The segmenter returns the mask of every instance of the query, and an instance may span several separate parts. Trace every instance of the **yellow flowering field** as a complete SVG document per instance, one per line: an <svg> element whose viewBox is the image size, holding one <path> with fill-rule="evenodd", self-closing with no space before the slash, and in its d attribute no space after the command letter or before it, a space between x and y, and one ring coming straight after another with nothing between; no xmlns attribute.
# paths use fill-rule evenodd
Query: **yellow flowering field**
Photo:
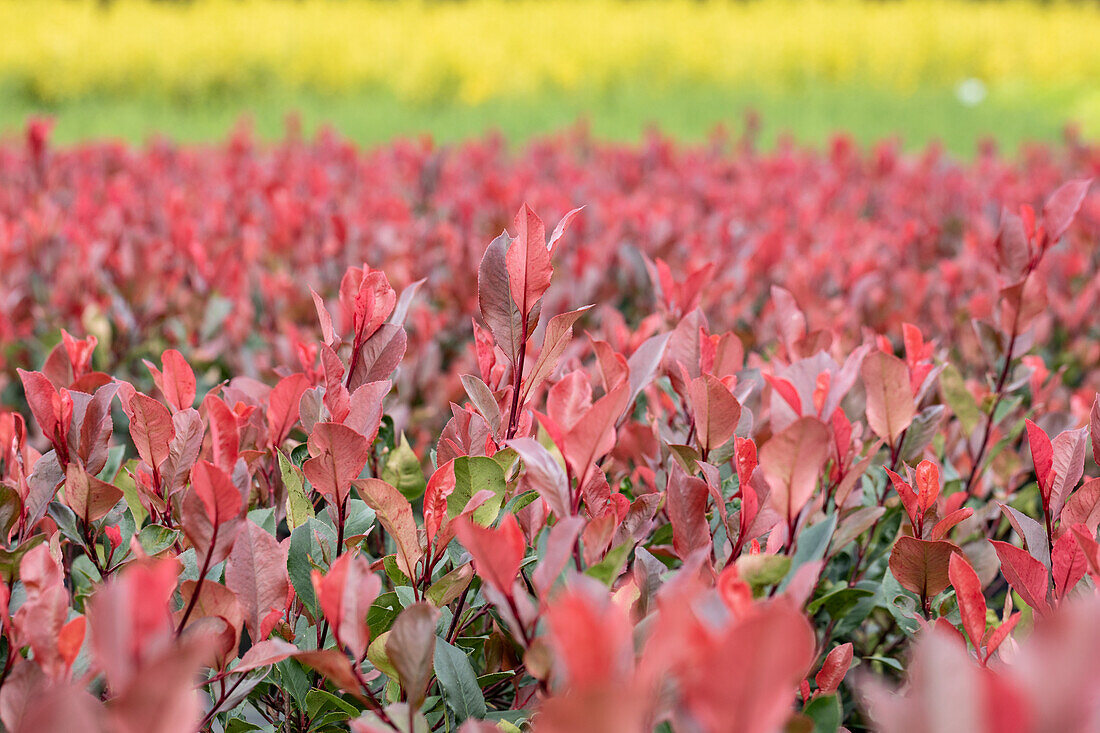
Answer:
<svg viewBox="0 0 1100 733"><path fill-rule="evenodd" d="M639 82L666 87L684 84L796 89L811 84L864 84L903 92L925 85L956 85L970 77L991 88L1087 88L1100 74L1100 9L1093 3L1009 1L907 0L886 3L851 0L781 0L762 2L697 2L690 0L469 0L465 2L376 2L369 0L198 0L186 3L117 0L105 5L89 0L0 0L0 85L43 103L150 92L184 98L263 88L307 89L337 93L377 88L409 102L444 101L470 104L548 91L601 90Z"/></svg>

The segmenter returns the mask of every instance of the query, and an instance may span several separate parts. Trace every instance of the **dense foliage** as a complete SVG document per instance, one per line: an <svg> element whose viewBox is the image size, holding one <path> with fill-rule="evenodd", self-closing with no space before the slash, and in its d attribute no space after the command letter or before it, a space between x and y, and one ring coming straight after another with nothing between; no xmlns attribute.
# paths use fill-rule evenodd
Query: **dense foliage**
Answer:
<svg viewBox="0 0 1100 733"><path fill-rule="evenodd" d="M826 155L789 148L761 156L744 140L683 149L656 138L639 149L600 145L579 136L550 140L513 155L491 140L446 151L411 143L363 154L331 137L259 149L242 136L219 148L49 148L46 126L33 125L24 144L0 149L0 266L5 302L1 336L12 377L0 417L0 617L5 658L0 677L0 721L8 731L354 730L773 731L1093 730L1100 725L1100 542L1100 402L1096 402L1099 201L1084 175L1098 167L1097 152L1077 144L1005 162L990 152L966 167L931 152L913 159L885 147L864 155L840 139ZM561 214L551 231L535 212Z"/></svg>

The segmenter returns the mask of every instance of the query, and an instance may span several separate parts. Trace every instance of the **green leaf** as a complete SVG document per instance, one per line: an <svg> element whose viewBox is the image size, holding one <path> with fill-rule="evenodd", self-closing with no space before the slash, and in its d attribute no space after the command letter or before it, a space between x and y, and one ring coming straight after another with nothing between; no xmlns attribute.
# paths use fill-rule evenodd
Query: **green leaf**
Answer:
<svg viewBox="0 0 1100 733"><path fill-rule="evenodd" d="M341 713L333 722L342 721L359 715L361 711L357 708L341 698L325 690L316 688L310 690L305 697L306 711L311 718L316 718L320 715L335 710Z"/></svg>
<svg viewBox="0 0 1100 733"><path fill-rule="evenodd" d="M394 586L411 586L412 584L410 580L399 567L396 556L391 554L383 557L383 567L387 576Z"/></svg>
<svg viewBox="0 0 1100 733"><path fill-rule="evenodd" d="M486 490L493 492L494 497L485 502L474 511L472 517L475 522L487 527L496 519L503 501L503 496L506 490L506 483L503 470L497 462L487 457L472 457L464 456L454 459L455 489L448 498L448 516L453 519L464 510L472 497L479 492Z"/></svg>
<svg viewBox="0 0 1100 733"><path fill-rule="evenodd" d="M864 662L878 662L898 672L904 672L905 668L900 661L891 657L875 656L864 657Z"/></svg>
<svg viewBox="0 0 1100 733"><path fill-rule="evenodd" d="M368 646L367 657L368 661L378 670L392 680L396 681L398 678L398 674L387 654L386 646L390 633L388 629L387 631L377 634Z"/></svg>
<svg viewBox="0 0 1100 733"><path fill-rule="evenodd" d="M505 671L489 673L477 677L478 685L483 689L491 685L504 680L509 679L515 676L514 670L507 670Z"/></svg>
<svg viewBox="0 0 1100 733"><path fill-rule="evenodd" d="M286 659L277 663L274 667L279 680L280 689L288 691L295 702L297 710L304 710L306 697L311 687L309 676L303 667L294 659Z"/></svg>
<svg viewBox="0 0 1100 733"><path fill-rule="evenodd" d="M861 599L873 596L874 592L866 589L853 587L843 587L830 592L812 601L807 607L807 611L812 615L823 609L829 614L831 618L838 619L842 617L856 605Z"/></svg>
<svg viewBox="0 0 1100 733"><path fill-rule="evenodd" d="M429 587L426 594L429 600L437 607L443 607L459 596L469 585L473 577L473 567L469 562L448 572Z"/></svg>
<svg viewBox="0 0 1100 733"><path fill-rule="evenodd" d="M7 538L18 519L22 508L22 501L17 491L7 484L0 483L0 535Z"/></svg>
<svg viewBox="0 0 1100 733"><path fill-rule="evenodd" d="M361 499L349 498L347 505L347 512L344 535L345 539L353 537L365 535L376 520L376 512L372 509Z"/></svg>
<svg viewBox="0 0 1100 733"><path fill-rule="evenodd" d="M784 555L771 555L760 554L756 555L744 555L736 559L736 565L738 573L743 580L755 588L761 588L777 584L787 575L791 565L791 558Z"/></svg>
<svg viewBox="0 0 1100 733"><path fill-rule="evenodd" d="M155 524L151 524L143 528L138 534L137 538L145 553L151 556L156 555L173 546L180 536L179 531Z"/></svg>
<svg viewBox="0 0 1100 733"><path fill-rule="evenodd" d="M125 446L120 445L109 448L108 455L108 459L96 477L108 483L112 483L118 472L125 454Z"/></svg>
<svg viewBox="0 0 1100 733"><path fill-rule="evenodd" d="M813 699L804 708L804 714L814 722L814 733L835 733L841 724L842 716L842 708L837 695L822 695Z"/></svg>
<svg viewBox="0 0 1100 733"><path fill-rule="evenodd" d="M628 541L621 544L609 551L601 561L586 570L585 574L602 582L610 587L622 572L630 553L633 548L633 543Z"/></svg>
<svg viewBox="0 0 1100 733"><path fill-rule="evenodd" d="M320 615L319 605L312 585L311 572L315 567L324 568L328 557L332 557L336 542L332 529L316 518L312 518L292 532L288 556L288 574L296 593L315 618Z"/></svg>
<svg viewBox="0 0 1100 733"><path fill-rule="evenodd" d="M126 502L134 518L136 526L141 527L148 515L140 501L140 497L132 472L136 469L137 459L130 459L119 471L116 478L115 484L123 493Z"/></svg>
<svg viewBox="0 0 1100 733"><path fill-rule="evenodd" d="M389 454L381 475L381 479L398 489L408 500L413 501L423 493L427 483L418 458L411 448L403 432L398 443Z"/></svg>
<svg viewBox="0 0 1100 733"><path fill-rule="evenodd" d="M503 512L505 514L515 514L540 497L537 491L531 490L513 497L505 506Z"/></svg>
<svg viewBox="0 0 1100 733"><path fill-rule="evenodd" d="M278 458L283 482L287 490L286 510L288 526L292 532L311 518L315 516L313 507L305 491L304 485L305 481L301 469L294 465L282 450L277 450Z"/></svg>
<svg viewBox="0 0 1100 733"><path fill-rule="evenodd" d="M469 718L484 718L487 711L485 700L469 660L465 653L437 636L434 659L434 668L435 674L443 690L447 705L454 711L457 721L461 722Z"/></svg>
<svg viewBox="0 0 1100 733"><path fill-rule="evenodd" d="M395 592L387 592L379 596L372 605L367 616L367 622L372 634L376 636L389 630L402 608L399 597Z"/></svg>
<svg viewBox="0 0 1100 733"><path fill-rule="evenodd" d="M826 550L837 524L837 515L835 513L829 515L826 519L803 530L797 535L798 544L791 562L790 570L778 588L781 593L791 581L799 567L806 563L821 560L824 556Z"/></svg>
<svg viewBox="0 0 1100 733"><path fill-rule="evenodd" d="M940 389L945 401L959 421L965 434L970 434L976 429L982 417L982 412L970 391L966 388L964 380L958 369L953 364L947 364L940 375Z"/></svg>
<svg viewBox="0 0 1100 733"><path fill-rule="evenodd" d="M84 542L75 513L67 506L57 501L53 501L49 503L47 510L48 515L53 519L62 535L71 540L78 545L83 546Z"/></svg>

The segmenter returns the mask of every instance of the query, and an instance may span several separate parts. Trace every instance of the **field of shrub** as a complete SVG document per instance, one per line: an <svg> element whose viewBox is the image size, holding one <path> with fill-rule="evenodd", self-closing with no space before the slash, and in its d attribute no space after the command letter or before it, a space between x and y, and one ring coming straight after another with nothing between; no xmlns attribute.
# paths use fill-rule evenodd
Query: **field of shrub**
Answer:
<svg viewBox="0 0 1100 733"><path fill-rule="evenodd" d="M215 146L51 145L49 123L32 121L22 138L0 146L0 450L0 721L7 731L520 731L1087 731L1100 727L1100 542L1100 323L1098 148L1074 138L1007 159L990 146L971 162L836 139L822 152L787 144L762 153L747 136L685 146L654 135L638 146L597 142L580 128L513 149L493 137L442 148L422 140L363 151L332 133L262 146L243 133Z"/></svg>

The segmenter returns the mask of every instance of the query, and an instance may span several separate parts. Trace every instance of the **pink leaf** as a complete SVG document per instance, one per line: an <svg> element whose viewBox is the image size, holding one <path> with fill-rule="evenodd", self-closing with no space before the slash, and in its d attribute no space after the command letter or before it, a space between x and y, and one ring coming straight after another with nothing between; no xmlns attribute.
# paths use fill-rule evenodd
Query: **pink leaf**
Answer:
<svg viewBox="0 0 1100 733"><path fill-rule="evenodd" d="M169 444L174 435L172 417L168 409L161 403L141 393L136 393L129 399L128 410L130 421L130 434L140 458L151 468L158 469L169 453Z"/></svg>
<svg viewBox="0 0 1100 733"><path fill-rule="evenodd" d="M145 361L146 366L152 374L156 384L173 410L183 410L193 407L196 395L196 380L193 371L181 353L173 348L162 353L163 372L157 370L152 363Z"/></svg>
<svg viewBox="0 0 1100 733"><path fill-rule="evenodd" d="M828 429L815 417L804 417L797 420L767 442L760 450L760 465L771 489L770 498L775 508L788 523L792 523L802 508L814 493L821 470L828 455L829 443Z"/></svg>
<svg viewBox="0 0 1100 733"><path fill-rule="evenodd" d="M499 528L495 529L480 526L467 517L457 519L455 527L458 540L471 554L477 574L500 593L507 597L511 597L514 584L527 547L514 514L508 514L501 522Z"/></svg>
<svg viewBox="0 0 1100 733"><path fill-rule="evenodd" d="M357 491L366 504L375 511L379 522L398 546L398 563L404 573L410 578L416 578L416 565L423 556L424 551L418 538L418 532L411 506L408 501L397 489L384 481L372 478L356 480L353 484Z"/></svg>
<svg viewBox="0 0 1100 733"><path fill-rule="evenodd" d="M286 551L273 536L251 521L246 521L238 534L225 566L225 584L237 597L245 616L244 621L253 642L261 641L266 635L261 630L264 618L273 610L282 610L286 605L289 586Z"/></svg>
<svg viewBox="0 0 1100 733"><path fill-rule="evenodd" d="M346 426L336 423L318 423L308 439L309 452L312 457L302 465L303 472L316 489L336 502L342 503L348 494L352 481L358 478L368 460L370 448L365 437Z"/></svg>
<svg viewBox="0 0 1100 733"><path fill-rule="evenodd" d="M312 582L321 608L341 646L347 647L357 659L361 659L364 655L370 640L370 631L367 621L368 614L381 589L381 579L371 571L370 563L358 553L347 552L333 561L327 573L323 576L315 569L312 574Z"/></svg>
<svg viewBox="0 0 1100 733"><path fill-rule="evenodd" d="M908 368L903 360L881 351L874 351L863 360L861 372L866 389L866 413L868 424L873 432L892 446L896 446L901 435L912 422L916 412L914 399L910 386Z"/></svg>
<svg viewBox="0 0 1100 733"><path fill-rule="evenodd" d="M294 425L298 422L301 396L310 385L304 374L297 373L281 379L271 391L266 414L268 424L270 441L274 445L278 446L286 439Z"/></svg>
<svg viewBox="0 0 1100 733"><path fill-rule="evenodd" d="M741 413L741 405L726 386L712 375L705 374L691 381L689 392L698 444L705 454L725 444L733 435L739 422Z"/></svg>
<svg viewBox="0 0 1100 733"><path fill-rule="evenodd" d="M533 438L522 438L509 441L506 445L516 450L524 465L523 480L545 500L554 514L561 520L571 515L569 489L564 471L558 462L546 449Z"/></svg>
<svg viewBox="0 0 1100 733"><path fill-rule="evenodd" d="M1069 181L1057 189L1045 203L1042 212L1043 228L1048 236L1051 244L1057 242L1069 227L1080 209L1091 184L1091 179Z"/></svg>
<svg viewBox="0 0 1100 733"><path fill-rule="evenodd" d="M1071 532L1064 532L1054 543L1051 560L1052 560L1051 574L1053 578L1057 598L1062 599L1073 589L1086 573L1087 569L1087 560L1082 548Z"/></svg>
<svg viewBox="0 0 1100 733"><path fill-rule="evenodd" d="M673 463L669 476L667 488L667 509L673 530L673 546L680 559L686 561L695 551L705 548L710 548L712 541L710 530L705 514L708 498L708 491L706 483L697 477L687 475L677 463Z"/></svg>

